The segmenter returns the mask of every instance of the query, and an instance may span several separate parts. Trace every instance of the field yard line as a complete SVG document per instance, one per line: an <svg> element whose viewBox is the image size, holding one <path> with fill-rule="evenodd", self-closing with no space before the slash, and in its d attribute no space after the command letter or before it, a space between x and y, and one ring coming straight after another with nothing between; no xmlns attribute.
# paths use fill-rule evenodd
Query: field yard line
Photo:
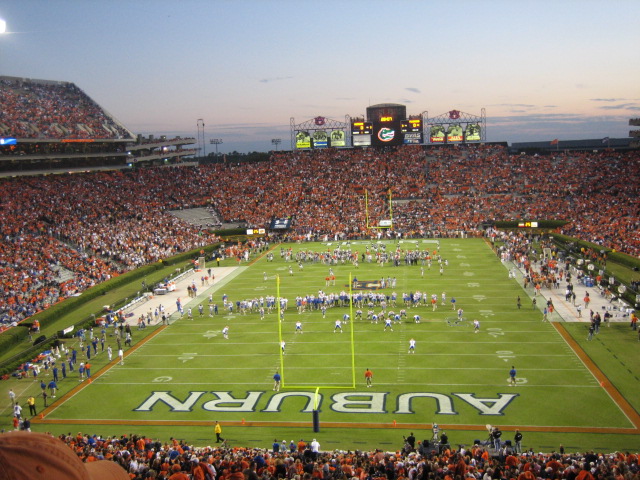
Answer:
<svg viewBox="0 0 640 480"><path fill-rule="evenodd" d="M518 385L517 388L537 388L541 387L556 388L601 388L596 384L589 385L581 384L577 385L563 384L529 384L524 384ZM505 387L504 383L493 384L487 383L478 384L460 383L450 384L452 383L434 383L430 382L427 384L414 384L419 385L457 387ZM100 385L158 385L158 382L114 382L102 381ZM211 387L213 382L175 382L171 381L166 385L205 385ZM238 382L215 382L215 386L227 385L238 386L250 386L255 385L255 382L246 383ZM296 382L300 387L288 387L288 389L299 388L314 388L318 385L314 382L308 383L300 382ZM351 387L352 383L336 383L331 384L337 387L343 388ZM398 385L399 382L376 383L376 386L391 386Z"/></svg>
<svg viewBox="0 0 640 480"><path fill-rule="evenodd" d="M91 425L160 426L212 426L213 422L204 420L200 421L188 420L134 420L112 419L70 419L66 420L44 419L37 422L43 424ZM524 432L569 433L599 433L622 434L635 434L638 430L628 428L576 426L538 426L504 425L500 424L502 431L511 431L518 429ZM432 427L430 423L368 423L346 422L321 422L322 426L328 428L351 428L382 429L395 428L430 431ZM280 427L309 428L312 420L304 421L244 421L223 421L223 427ZM448 430L477 431L486 432L486 425L454 424L439 424L440 428Z"/></svg>
<svg viewBox="0 0 640 480"><path fill-rule="evenodd" d="M206 370L210 371L212 367L196 367L174 366L163 366L158 368L162 370L171 370L171 369L183 371L194 370ZM567 371L575 371L584 372L584 368L549 368L529 369L528 367L527 372ZM459 370L459 367L403 367L407 370L416 370L420 371L427 370ZM215 366L216 371L227 370L235 371L241 370L257 371L256 367L225 367ZM465 370L478 370L485 371L489 370L500 371L504 371L504 368L465 367ZM125 366L123 370L153 370L153 367L145 366L137 367ZM305 369L316 370L318 366L296 366L295 369L300 370ZM332 366L331 369L346 369L351 370L351 366ZM397 367L376 367L377 370L396 370ZM275 366L279 367L279 363Z"/></svg>
<svg viewBox="0 0 640 480"><path fill-rule="evenodd" d="M277 351L270 353L249 353L227 354L199 354L198 357L248 357L257 356L262 357L266 355L278 355ZM522 357L566 357L575 358L575 355L571 353L563 354L542 354L518 354ZM495 357L495 353L457 353L456 356L490 356ZM307 356L333 356L337 353L311 353L307 354L293 354L298 357ZM451 356L451 353L436 353L428 352L426 353L415 354L415 355L428 356ZM168 354L149 354L145 353L145 357L160 357L167 358ZM380 352L382 353L376 353L376 356L395 356L398 354ZM250 345L246 343L225 343L225 345ZM348 352L343 355L352 355ZM195 344L186 344L190 346ZM176 355L182 355L182 353Z"/></svg>
<svg viewBox="0 0 640 480"><path fill-rule="evenodd" d="M205 345L211 345L212 342L191 342L189 343L173 343L148 345L147 348L157 347L178 346ZM532 342L526 341L520 342L508 341L509 345L515 344L554 345L564 345L564 342L558 341ZM350 341L334 342L327 340L328 341L312 342L306 342L306 344L314 344L323 345L328 344L332 345L337 344L350 344ZM459 341L461 342L443 341L429 341L429 344L447 344L445 345L458 344L469 345L469 342ZM224 342L225 345L255 345L255 342ZM378 344L387 344L387 342L381 341L371 341L367 340L367 345ZM490 342L473 342L473 344L487 344L494 345L497 343L489 341ZM311 331L306 333L326 333L326 331L316 332Z"/></svg>
<svg viewBox="0 0 640 480"><path fill-rule="evenodd" d="M560 322L552 322L552 324L576 355L597 381L604 389L613 401L636 429L636 433L640 433L640 416L632 406L627 401L621 393L615 388L604 374L573 338Z"/></svg>
<svg viewBox="0 0 640 480"><path fill-rule="evenodd" d="M88 379L85 380L62 396L61 398L51 405L42 410L40 414L32 419L32 423L41 423L44 419L39 416L45 416L55 412L57 408L76 395L93 382L93 380L97 379L108 372L112 368L120 362L119 358L115 357L110 363L106 365ZM166 326L160 326L153 332L125 352L124 353L124 357L125 359L143 345L149 340L154 337L168 327Z"/></svg>

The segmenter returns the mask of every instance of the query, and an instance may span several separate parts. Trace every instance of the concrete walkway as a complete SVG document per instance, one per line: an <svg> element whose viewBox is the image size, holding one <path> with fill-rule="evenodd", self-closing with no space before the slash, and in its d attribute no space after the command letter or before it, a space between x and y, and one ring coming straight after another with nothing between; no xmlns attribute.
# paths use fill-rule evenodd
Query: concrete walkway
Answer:
<svg viewBox="0 0 640 480"><path fill-rule="evenodd" d="M202 277L207 274L208 267L203 271L189 270L175 282L175 290L162 295L146 294L146 301L141 301L124 310L126 314L134 314L126 317L126 323L137 328L138 319L142 314L146 319L147 312L154 312L164 306L164 311L170 323L180 318L176 303L179 298L186 316L187 308L192 307L194 317L198 316L197 305L207 300L209 295L213 295L214 303L218 304L220 313L224 314L221 297L224 292L220 292L230 281L248 267L211 267L212 275L215 279L207 284L202 285ZM188 287L195 284L197 288L196 298L188 296ZM152 326L161 324L161 314L158 321L153 316ZM205 308L205 314L208 315L208 308Z"/></svg>
<svg viewBox="0 0 640 480"><path fill-rule="evenodd" d="M604 313L608 311L611 315L610 322L630 322L629 312L632 307L623 301L606 298L603 291L596 286L592 287L587 287L579 281L572 281L576 297L575 304L565 299L565 294L567 282L563 280L558 288L541 288L539 293L536 297L536 306L541 312L545 308L549 299L553 302L554 312L548 316L550 321L581 322L590 323L590 311L599 312L604 322ZM524 282L524 271L519 269L512 261L502 263L508 270L515 273L517 282L522 286ZM523 308L531 308L533 299L535 295L535 289L531 285L525 290L529 300L522 298ZM588 292L590 299L589 306L585 308L584 298ZM583 308L581 313L578 309L579 304Z"/></svg>

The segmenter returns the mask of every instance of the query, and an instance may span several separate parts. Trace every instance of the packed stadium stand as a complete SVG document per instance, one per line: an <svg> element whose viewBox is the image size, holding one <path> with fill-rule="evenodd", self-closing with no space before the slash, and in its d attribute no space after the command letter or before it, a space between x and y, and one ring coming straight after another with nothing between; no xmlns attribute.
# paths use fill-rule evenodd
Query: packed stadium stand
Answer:
<svg viewBox="0 0 640 480"><path fill-rule="evenodd" d="M195 149L185 147L194 143L194 139L136 136L73 83L0 76L0 163L0 174L17 175L63 171L129 168L133 165L160 165L182 162L195 154Z"/></svg>
<svg viewBox="0 0 640 480"><path fill-rule="evenodd" d="M314 439L302 439L279 446L254 448L223 446L196 446L181 440L172 439L167 442L137 434L108 437L79 433L58 436L61 445L66 445L85 463L104 461L114 462L122 467L121 478L136 480L151 478L167 479L268 480L284 479L291 480L487 480L495 479L513 480L592 480L599 479L638 480L639 473L637 452L601 453L597 452L569 453L560 444L557 452L544 454L531 451L518 451L508 442L497 452L478 443L470 447L445 445L435 449L428 439L403 445L396 450L350 451L339 450L327 451ZM116 478L117 473L111 472L110 478Z"/></svg>
<svg viewBox="0 0 640 480"><path fill-rule="evenodd" d="M89 98L85 93L72 83L41 80L31 80L8 77L0 77L0 93L3 107L0 113L0 135L7 137L25 138L77 138L108 139L133 138L132 134L98 105Z"/></svg>

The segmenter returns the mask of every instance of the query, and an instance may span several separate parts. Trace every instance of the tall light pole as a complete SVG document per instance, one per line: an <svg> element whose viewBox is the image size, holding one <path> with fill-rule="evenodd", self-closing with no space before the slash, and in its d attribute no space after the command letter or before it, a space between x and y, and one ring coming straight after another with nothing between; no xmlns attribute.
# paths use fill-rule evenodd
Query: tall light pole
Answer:
<svg viewBox="0 0 640 480"><path fill-rule="evenodd" d="M222 144L223 143L222 139L214 138L216 139L210 139L210 144L215 145L216 151L216 158L218 155L218 145Z"/></svg>
<svg viewBox="0 0 640 480"><path fill-rule="evenodd" d="M204 129L205 125L203 119L198 119L197 121L198 135L197 139L199 148L200 148L200 144L202 145L201 150L203 158L204 157L206 157L206 150L204 134Z"/></svg>
<svg viewBox="0 0 640 480"><path fill-rule="evenodd" d="M275 138L271 140L271 142L274 146L275 144L276 151L278 151L278 146L281 142L281 139L279 138Z"/></svg>

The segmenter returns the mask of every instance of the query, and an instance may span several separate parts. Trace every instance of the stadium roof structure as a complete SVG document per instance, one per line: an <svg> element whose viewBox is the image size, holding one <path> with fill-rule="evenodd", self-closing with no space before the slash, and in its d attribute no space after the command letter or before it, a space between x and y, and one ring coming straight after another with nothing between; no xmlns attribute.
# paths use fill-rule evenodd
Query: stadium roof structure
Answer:
<svg viewBox="0 0 640 480"><path fill-rule="evenodd" d="M0 93L3 97L3 107L0 111L0 176L129 168L155 165L160 166L180 163L195 156L198 150L186 147L195 143L195 139L176 137L168 140L165 136L145 138L134 133L72 82L0 76Z"/></svg>

